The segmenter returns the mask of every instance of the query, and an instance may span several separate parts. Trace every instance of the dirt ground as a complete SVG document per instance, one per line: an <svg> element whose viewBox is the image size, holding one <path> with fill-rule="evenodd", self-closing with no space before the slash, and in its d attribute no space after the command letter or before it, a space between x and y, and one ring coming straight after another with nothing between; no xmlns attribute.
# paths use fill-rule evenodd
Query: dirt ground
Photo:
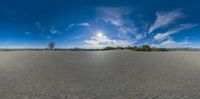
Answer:
<svg viewBox="0 0 200 99"><path fill-rule="evenodd" d="M0 52L0 99L200 99L200 52L186 52L182 51L162 52L146 52L124 51L12 51L8 52Z"/></svg>

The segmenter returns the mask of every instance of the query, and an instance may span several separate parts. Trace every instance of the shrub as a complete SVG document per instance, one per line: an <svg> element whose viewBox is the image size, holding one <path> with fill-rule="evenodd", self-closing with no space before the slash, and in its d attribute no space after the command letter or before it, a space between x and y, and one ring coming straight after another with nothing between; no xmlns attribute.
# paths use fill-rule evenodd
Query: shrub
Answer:
<svg viewBox="0 0 200 99"><path fill-rule="evenodd" d="M115 50L117 48L113 47L109 47L109 46L103 49L104 50Z"/></svg>

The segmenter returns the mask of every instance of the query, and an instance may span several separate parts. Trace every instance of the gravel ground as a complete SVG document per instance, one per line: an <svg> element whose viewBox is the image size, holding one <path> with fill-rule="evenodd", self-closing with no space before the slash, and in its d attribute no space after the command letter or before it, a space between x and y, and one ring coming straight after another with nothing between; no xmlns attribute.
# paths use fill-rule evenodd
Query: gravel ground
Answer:
<svg viewBox="0 0 200 99"><path fill-rule="evenodd" d="M56 51L13 51L9 52L0 52L0 99L200 99L200 52L150 52L119 51L90 51L86 52Z"/></svg>

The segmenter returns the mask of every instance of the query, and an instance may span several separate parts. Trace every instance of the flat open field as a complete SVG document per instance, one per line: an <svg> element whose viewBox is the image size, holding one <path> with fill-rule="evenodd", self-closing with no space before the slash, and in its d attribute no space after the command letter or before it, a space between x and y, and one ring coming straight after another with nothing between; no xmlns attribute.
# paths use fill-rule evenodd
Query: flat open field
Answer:
<svg viewBox="0 0 200 99"><path fill-rule="evenodd" d="M200 99L200 52L145 52L123 51L91 51L87 52L57 51L13 51L9 52L0 52L0 99Z"/></svg>

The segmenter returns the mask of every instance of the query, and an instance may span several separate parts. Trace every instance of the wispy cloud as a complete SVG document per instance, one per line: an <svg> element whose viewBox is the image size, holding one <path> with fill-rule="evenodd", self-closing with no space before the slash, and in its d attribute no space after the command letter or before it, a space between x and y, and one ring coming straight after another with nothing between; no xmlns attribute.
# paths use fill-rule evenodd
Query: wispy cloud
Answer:
<svg viewBox="0 0 200 99"><path fill-rule="evenodd" d="M171 48L180 47L185 47L189 45L191 43L187 40L185 40L181 42L177 42L171 39L169 39L165 41L160 44L161 47Z"/></svg>
<svg viewBox="0 0 200 99"><path fill-rule="evenodd" d="M35 24L36 28L43 34L40 34L40 37L43 37L48 39L52 38L52 35L62 35L62 34L61 30L56 29L56 27L54 26L49 26L51 27L43 25L39 22L36 22ZM31 35L31 33L29 32L24 32L28 35Z"/></svg>
<svg viewBox="0 0 200 99"><path fill-rule="evenodd" d="M39 22L35 22L35 25L37 29L43 32L47 31L46 30L46 27L44 26Z"/></svg>
<svg viewBox="0 0 200 99"><path fill-rule="evenodd" d="M176 33L178 33L183 30L189 29L195 26L196 26L198 25L190 24L182 24L177 27L173 29L166 31L168 32L163 33L159 33L154 36L154 39L157 40L164 40L168 38L172 35Z"/></svg>
<svg viewBox="0 0 200 99"><path fill-rule="evenodd" d="M62 32L61 32L57 30L56 30L54 26L52 26L49 31L51 34L57 34L62 35Z"/></svg>
<svg viewBox="0 0 200 99"><path fill-rule="evenodd" d="M169 39L165 41L160 44L161 47L167 47L168 48L175 47L176 43L174 40L170 39Z"/></svg>
<svg viewBox="0 0 200 99"><path fill-rule="evenodd" d="M150 33L154 31L155 30L168 25L174 23L175 21L183 16L182 12L179 10L174 10L176 11L168 12L169 13L157 12L156 15L156 19L154 23L150 26L148 33Z"/></svg>
<svg viewBox="0 0 200 99"><path fill-rule="evenodd" d="M90 24L85 22L86 23L82 23L76 24L80 26L90 27L91 25Z"/></svg>
<svg viewBox="0 0 200 99"><path fill-rule="evenodd" d="M35 24L38 29L41 29L41 23L40 22L36 22Z"/></svg>
<svg viewBox="0 0 200 99"><path fill-rule="evenodd" d="M182 41L180 41L178 42L170 38L164 41L159 44L149 44L153 47L157 47L166 48L175 48L188 47L191 45L191 42L190 42L186 39Z"/></svg>
<svg viewBox="0 0 200 99"><path fill-rule="evenodd" d="M130 14L131 13L130 8L124 7L99 7L101 8L97 8L97 12L100 17L98 18L101 20L107 23L109 23L116 26L122 26L126 23L126 19L124 19L124 16L126 16Z"/></svg>
<svg viewBox="0 0 200 99"><path fill-rule="evenodd" d="M75 24L73 23L69 24L66 30L68 30L76 26L91 27L92 25L90 23L84 22L83 23L79 23Z"/></svg>
<svg viewBox="0 0 200 99"><path fill-rule="evenodd" d="M44 37L46 37L46 39L51 39L53 37L49 35L48 35Z"/></svg>
<svg viewBox="0 0 200 99"><path fill-rule="evenodd" d="M25 32L26 35L31 35L31 33L29 32Z"/></svg>
<svg viewBox="0 0 200 99"><path fill-rule="evenodd" d="M130 42L126 40L121 40L109 39L106 35L102 34L100 35L96 34L98 35L92 36L89 40L85 40L84 43L84 45L82 45L86 48L104 48L110 46L111 47L115 47L119 46L122 47L126 47L131 45L131 42Z"/></svg>
<svg viewBox="0 0 200 99"><path fill-rule="evenodd" d="M98 17L97 19L104 22L108 24L110 24L116 27L118 32L122 34L120 35L131 36L132 40L134 38L138 40L143 38L144 36L143 34L138 32L138 29L133 22L134 21L129 18L129 17L132 12L132 9L127 7L99 7L101 8L97 8Z"/></svg>
<svg viewBox="0 0 200 99"><path fill-rule="evenodd" d="M138 34L138 29L137 28L123 27L119 27L118 30L121 34L127 36L131 36L129 34L133 35L136 40L139 40L143 38L145 36L143 35L139 33ZM133 37L128 37L131 38Z"/></svg>
<svg viewBox="0 0 200 99"><path fill-rule="evenodd" d="M70 29L74 27L75 25L76 24L72 23L68 25L67 29Z"/></svg>

